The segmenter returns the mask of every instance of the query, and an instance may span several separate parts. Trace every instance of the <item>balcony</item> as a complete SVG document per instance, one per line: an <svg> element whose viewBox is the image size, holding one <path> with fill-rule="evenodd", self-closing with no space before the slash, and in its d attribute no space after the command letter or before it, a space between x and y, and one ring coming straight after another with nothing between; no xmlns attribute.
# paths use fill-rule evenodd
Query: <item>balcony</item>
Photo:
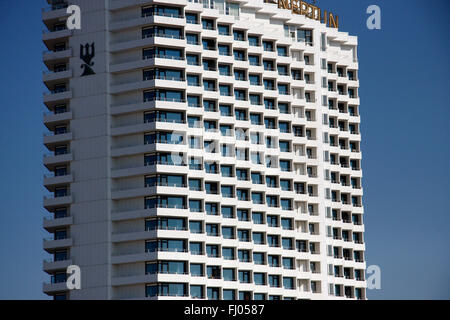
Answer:
<svg viewBox="0 0 450 320"><path fill-rule="evenodd" d="M171 229L167 228L165 229L161 229L155 230L134 232L122 233L117 233L112 235L111 240L114 243L119 243L135 241L142 241L151 238L189 238L189 233L186 228L182 229Z"/></svg>
<svg viewBox="0 0 450 320"><path fill-rule="evenodd" d="M61 29L63 30L57 30L53 31L49 30L45 30L44 29L42 38L44 43L46 44L47 48L50 48L52 44L54 44L57 42L62 42L67 41L69 37L73 35L73 30L65 29Z"/></svg>
<svg viewBox="0 0 450 320"><path fill-rule="evenodd" d="M68 205L72 204L73 202L73 197L71 194L67 194L63 196L56 196L52 195L44 196L43 203L44 201L44 206L47 210L48 209L59 206Z"/></svg>
<svg viewBox="0 0 450 320"><path fill-rule="evenodd" d="M185 186L177 187L179 186L159 186L155 187L131 188L127 189L113 190L110 197L114 200L128 199L131 198L143 197L158 194L172 194L183 195L187 196L189 191Z"/></svg>
<svg viewBox="0 0 450 320"><path fill-rule="evenodd" d="M72 265L72 260L70 259L58 261L54 261L53 259L48 259L50 260L44 260L43 263L43 270L48 273L51 273L52 271L61 270L66 270L68 266Z"/></svg>
<svg viewBox="0 0 450 320"><path fill-rule="evenodd" d="M63 61L68 59L72 57L72 48L68 48L63 50L43 51L43 61L47 63L51 63L52 64L47 64L47 67L49 67L54 63L59 61Z"/></svg>
<svg viewBox="0 0 450 320"><path fill-rule="evenodd" d="M67 282L61 282L59 283L44 283L43 286L43 292L47 294L50 294L63 291L67 291L68 289L66 283Z"/></svg>
<svg viewBox="0 0 450 320"><path fill-rule="evenodd" d="M136 28L143 25L157 24L178 26L182 27L186 24L184 16L180 15L173 15L161 13L156 12L156 13L148 15L143 15L139 17L134 17L134 18L117 21L112 22L110 25L110 31L115 32L125 29Z"/></svg>
<svg viewBox="0 0 450 320"><path fill-rule="evenodd" d="M180 89L186 89L187 85L184 77L176 77L157 76L153 77L145 78L144 80L135 82L129 82L118 84L112 85L110 93L113 94L117 94L126 92L139 90L146 89L154 87L173 88Z"/></svg>
<svg viewBox="0 0 450 320"><path fill-rule="evenodd" d="M52 23L56 22L61 21L68 17L67 10L68 4L63 2L53 4L45 8L42 8L42 21L49 27Z"/></svg>
<svg viewBox="0 0 450 320"><path fill-rule="evenodd" d="M66 123L71 120L73 116L71 110L66 112L57 113L53 112L48 112L44 113L44 124L47 125L54 125L60 122L63 124Z"/></svg>
<svg viewBox="0 0 450 320"><path fill-rule="evenodd" d="M44 250L49 251L49 252L53 250L61 248L65 248L73 246L73 240L74 239L70 238L55 240L53 238L43 239L43 246Z"/></svg>
<svg viewBox="0 0 450 320"><path fill-rule="evenodd" d="M68 89L63 89L65 90L59 89L61 90L52 90L48 92L44 92L44 103L61 102L69 100L72 98L72 92Z"/></svg>
<svg viewBox="0 0 450 320"><path fill-rule="evenodd" d="M146 47L152 45L158 45L164 47L169 47L176 46L182 48L186 46L186 41L183 36L176 36L167 34L159 33L160 34L147 35L137 38L126 41L111 43L110 48L111 52L117 52L124 51L136 48L141 48Z"/></svg>
<svg viewBox="0 0 450 320"><path fill-rule="evenodd" d="M180 122L158 121L154 121L156 122L139 123L131 125L125 126L115 127L111 128L111 136L117 136L133 134L139 133L143 133L147 131L156 130L169 130L182 131L186 130L186 126L184 122Z"/></svg>
<svg viewBox="0 0 450 320"><path fill-rule="evenodd" d="M70 153L62 154L49 153L49 154L44 155L44 165L48 168L57 164L66 163L72 161L73 161L73 154Z"/></svg>
<svg viewBox="0 0 450 320"><path fill-rule="evenodd" d="M68 216L66 217L58 218L56 219L52 217L44 217L43 222L43 226L47 231L54 230L54 229L66 226L72 225L74 220L73 221L73 216Z"/></svg>
<svg viewBox="0 0 450 320"><path fill-rule="evenodd" d="M73 175L69 173L68 173L64 175L55 176L54 172L50 174L48 174L44 175L44 183L43 181L44 186L48 187L51 186L63 184L68 184L72 182L73 182Z"/></svg>
<svg viewBox="0 0 450 320"><path fill-rule="evenodd" d="M48 146L49 145L58 143L71 141L73 138L73 134L70 132L63 133L57 134L56 134L52 132L44 134L44 144Z"/></svg>
<svg viewBox="0 0 450 320"><path fill-rule="evenodd" d="M115 73L140 69L147 67L156 66L165 67L184 68L187 66L186 61L184 57L171 56L169 55L156 54L152 55L146 55L141 58L130 61L110 65L110 72Z"/></svg>
<svg viewBox="0 0 450 320"><path fill-rule="evenodd" d="M70 69L66 70L56 71L47 71L43 72L43 82L48 83L46 82L57 81L65 80L71 77L72 77L72 70Z"/></svg>

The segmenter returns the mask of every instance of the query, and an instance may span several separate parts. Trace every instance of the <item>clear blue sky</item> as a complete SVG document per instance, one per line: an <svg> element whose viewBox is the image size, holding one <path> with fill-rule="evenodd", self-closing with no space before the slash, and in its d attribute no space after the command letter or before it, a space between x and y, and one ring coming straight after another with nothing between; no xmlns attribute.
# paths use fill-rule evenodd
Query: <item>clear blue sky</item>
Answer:
<svg viewBox="0 0 450 320"><path fill-rule="evenodd" d="M382 290L367 292L370 299L450 299L450 271L449 145L450 98L449 89L449 1L353 0L319 0L318 5L339 14L341 29L359 37L360 85L363 145L364 192L367 257L368 265L375 264L382 268ZM45 0L32 1L26 0L4 1L0 2L0 38L2 42L0 53L1 112L0 117L0 220L0 299L43 299L42 282L47 278L41 270L43 257L42 239L45 235L42 226L43 167L42 162L43 107L42 100L42 54L41 32L44 27L40 19ZM366 27L366 7L376 3L382 7L382 31L369 31Z"/></svg>

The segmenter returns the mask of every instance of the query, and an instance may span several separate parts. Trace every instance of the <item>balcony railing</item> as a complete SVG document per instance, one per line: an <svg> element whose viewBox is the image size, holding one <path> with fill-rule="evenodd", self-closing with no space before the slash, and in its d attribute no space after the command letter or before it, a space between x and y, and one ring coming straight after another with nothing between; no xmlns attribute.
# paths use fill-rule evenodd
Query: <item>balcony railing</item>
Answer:
<svg viewBox="0 0 450 320"><path fill-rule="evenodd" d="M68 88L61 88L57 89L53 89L47 92L44 92L45 97L46 96L55 94L64 93L70 91Z"/></svg>
<svg viewBox="0 0 450 320"><path fill-rule="evenodd" d="M66 193L56 194L54 194L46 195L45 194L44 199L48 200L61 198L64 197L70 196L72 194L68 191L64 192Z"/></svg>
<svg viewBox="0 0 450 320"><path fill-rule="evenodd" d="M157 58L171 60L185 60L185 58L180 56L165 55L161 54L153 54L149 55L145 55L143 56L143 60L145 60Z"/></svg>
<svg viewBox="0 0 450 320"><path fill-rule="evenodd" d="M157 16L168 17L173 18L184 19L184 16L182 15L177 14L173 13L157 12L145 12L147 13L142 13L141 16L143 18Z"/></svg>

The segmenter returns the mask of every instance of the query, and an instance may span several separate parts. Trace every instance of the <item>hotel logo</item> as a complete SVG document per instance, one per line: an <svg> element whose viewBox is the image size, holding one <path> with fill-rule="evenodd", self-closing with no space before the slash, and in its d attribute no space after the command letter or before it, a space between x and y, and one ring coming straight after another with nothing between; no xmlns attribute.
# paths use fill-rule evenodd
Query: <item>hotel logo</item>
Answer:
<svg viewBox="0 0 450 320"><path fill-rule="evenodd" d="M279 9L284 9L291 10L293 14L302 15L310 19L316 20L326 24L329 27L338 29L339 24L339 20L338 15L335 15L312 4L299 0L265 0L266 4L267 3L277 4Z"/></svg>

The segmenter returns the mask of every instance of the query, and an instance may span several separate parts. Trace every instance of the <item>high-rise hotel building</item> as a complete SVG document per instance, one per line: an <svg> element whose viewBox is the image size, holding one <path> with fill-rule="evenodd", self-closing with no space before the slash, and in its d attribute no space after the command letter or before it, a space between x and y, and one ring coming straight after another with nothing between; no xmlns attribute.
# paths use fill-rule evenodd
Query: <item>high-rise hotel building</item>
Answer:
<svg viewBox="0 0 450 320"><path fill-rule="evenodd" d="M50 258L42 264L49 281L43 285L44 293L57 299L366 299L360 132L357 38L340 31L329 23L291 10L291 1L237 0L52 0L43 12L45 52L43 58L47 70L42 77L48 90L43 99L47 110L43 121L49 133L44 135L44 143L49 152L43 159L48 172L43 181L48 194L44 199L44 207L50 214L43 222L49 234L43 245ZM67 30L67 6L73 4L81 7L81 30ZM81 268L81 289L68 291L66 269L71 264Z"/></svg>

